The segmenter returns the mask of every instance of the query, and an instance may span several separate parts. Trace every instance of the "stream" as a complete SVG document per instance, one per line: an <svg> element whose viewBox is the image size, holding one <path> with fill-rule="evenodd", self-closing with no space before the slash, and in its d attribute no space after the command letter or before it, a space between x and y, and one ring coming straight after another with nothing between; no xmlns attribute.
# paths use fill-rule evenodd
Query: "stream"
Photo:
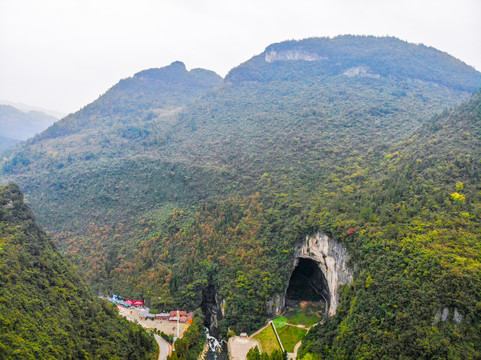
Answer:
<svg viewBox="0 0 481 360"><path fill-rule="evenodd" d="M205 360L228 360L228 355L227 345L224 340L220 340L220 341L210 334L208 328L205 328L207 340L208 341L209 349L206 355Z"/></svg>

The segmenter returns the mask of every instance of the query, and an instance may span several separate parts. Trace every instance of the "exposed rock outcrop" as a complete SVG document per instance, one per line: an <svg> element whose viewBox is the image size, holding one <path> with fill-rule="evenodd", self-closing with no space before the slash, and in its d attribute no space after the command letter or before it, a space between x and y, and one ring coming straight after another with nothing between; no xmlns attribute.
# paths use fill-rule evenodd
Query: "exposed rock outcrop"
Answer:
<svg viewBox="0 0 481 360"><path fill-rule="evenodd" d="M318 266L325 278L323 286L327 286L329 293L327 297L328 303L328 309L326 315L331 316L335 314L339 303L339 288L343 285L348 285L352 282L353 278L352 270L347 265L349 258L347 251L343 245L335 240L330 238L322 232L308 236L295 248L294 262L292 266L293 271L299 263L301 258L313 260ZM275 294L266 304L266 309L269 316L279 316L285 308L286 302L287 286L283 295Z"/></svg>
<svg viewBox="0 0 481 360"><path fill-rule="evenodd" d="M434 320L432 324L433 326L437 325L440 321L445 322L449 319L450 310L448 307L442 306L439 311L435 314ZM460 314L457 308L454 308L453 311L452 319L455 323L456 325L460 325L463 321L464 317L461 313Z"/></svg>
<svg viewBox="0 0 481 360"><path fill-rule="evenodd" d="M281 314L284 308L285 304L285 297L279 294L275 294L270 300L266 302L266 309L268 314L272 316L276 316Z"/></svg>
<svg viewBox="0 0 481 360"><path fill-rule="evenodd" d="M370 69L364 66L359 66L357 67L353 67L348 69L343 72L343 76L344 75L348 77L366 77L379 79L381 75L370 72Z"/></svg>
<svg viewBox="0 0 481 360"><path fill-rule="evenodd" d="M203 291L202 296L202 302L200 306L205 317L204 325L209 329L210 333L214 336L218 336L219 321L221 320L224 314L224 301L217 293L214 284L210 283Z"/></svg>
<svg viewBox="0 0 481 360"><path fill-rule="evenodd" d="M277 52L277 51L272 50L265 54L265 61L269 63L277 61L294 61L298 60L307 61L313 61L326 60L328 58L315 53L299 50L289 50Z"/></svg>

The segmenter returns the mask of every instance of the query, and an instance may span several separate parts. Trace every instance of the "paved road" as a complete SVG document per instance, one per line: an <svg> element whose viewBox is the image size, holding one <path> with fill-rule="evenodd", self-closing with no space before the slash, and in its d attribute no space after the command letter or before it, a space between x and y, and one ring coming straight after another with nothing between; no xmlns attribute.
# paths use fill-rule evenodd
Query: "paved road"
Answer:
<svg viewBox="0 0 481 360"><path fill-rule="evenodd" d="M130 321L135 322L139 324L146 329L157 329L165 332L169 334L174 332L177 327L172 327L172 324L167 321L161 321L141 320L139 317L139 310L135 309L126 309L119 306L119 313L124 316ZM169 354L170 350L169 343L167 342L161 337L155 334L154 335L156 340L159 346L159 355L158 360L166 360ZM183 332L186 324L181 324L181 331Z"/></svg>
<svg viewBox="0 0 481 360"><path fill-rule="evenodd" d="M155 333L155 338L159 346L159 355L158 360L166 360L168 355L169 355L169 349L170 351L169 345L163 338L156 334Z"/></svg>

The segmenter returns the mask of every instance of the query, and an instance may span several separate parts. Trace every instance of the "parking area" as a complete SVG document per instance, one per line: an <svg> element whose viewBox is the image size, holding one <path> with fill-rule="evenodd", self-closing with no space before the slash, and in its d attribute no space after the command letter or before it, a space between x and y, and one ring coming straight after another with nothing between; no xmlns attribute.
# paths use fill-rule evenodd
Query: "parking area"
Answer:
<svg viewBox="0 0 481 360"><path fill-rule="evenodd" d="M168 320L145 320L141 319L139 315L141 314L144 309L140 309L128 308L119 307L119 313L124 316L131 321L139 323L143 328L157 329L169 335L177 336L177 326L179 326L179 331L180 337L189 325L181 323L177 324L177 322L172 322Z"/></svg>

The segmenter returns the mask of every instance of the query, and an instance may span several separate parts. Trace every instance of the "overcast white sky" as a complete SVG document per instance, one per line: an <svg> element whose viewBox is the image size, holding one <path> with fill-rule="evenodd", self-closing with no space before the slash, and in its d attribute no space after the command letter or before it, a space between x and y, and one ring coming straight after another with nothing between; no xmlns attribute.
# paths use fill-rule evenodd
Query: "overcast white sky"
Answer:
<svg viewBox="0 0 481 360"><path fill-rule="evenodd" d="M94 100L121 79L147 68L166 66L177 59L183 61L189 69L199 67L213 70L223 76L233 67L264 50L269 44L285 40L319 36L335 36L341 34L390 35L415 43L422 43L447 52L481 71L481 0L475 0L278 0L30 0L0 0L0 99L67 112L73 112Z"/></svg>

